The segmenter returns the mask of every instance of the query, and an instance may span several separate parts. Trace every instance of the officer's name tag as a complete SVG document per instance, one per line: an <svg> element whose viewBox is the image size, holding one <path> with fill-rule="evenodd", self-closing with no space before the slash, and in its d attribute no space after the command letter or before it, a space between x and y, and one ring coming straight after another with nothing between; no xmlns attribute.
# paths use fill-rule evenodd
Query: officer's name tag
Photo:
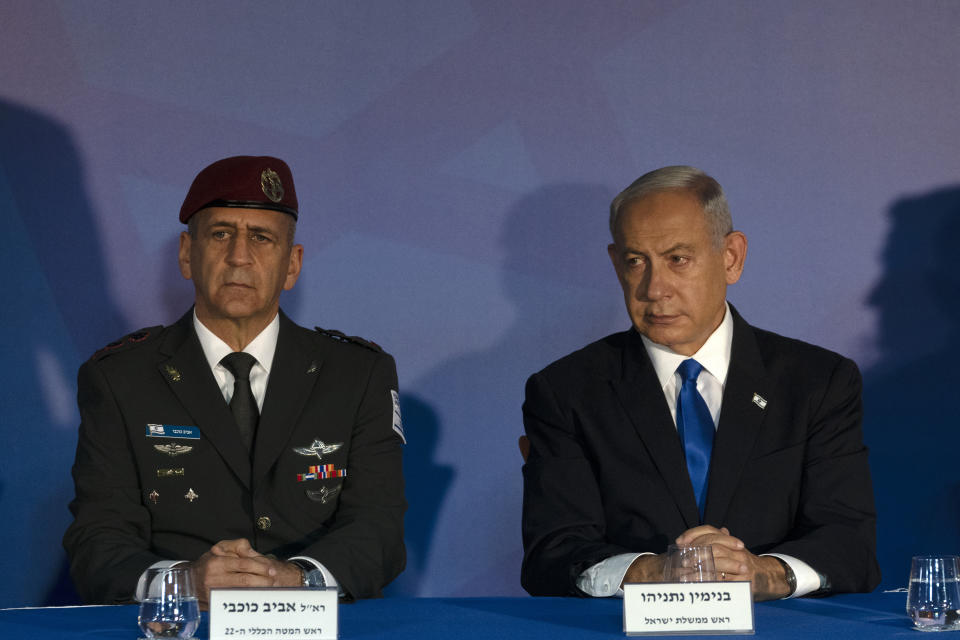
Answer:
<svg viewBox="0 0 960 640"><path fill-rule="evenodd" d="M170 438L189 439L197 440L201 438L199 428L195 426L179 426L173 425L151 424L146 425L146 437Z"/></svg>
<svg viewBox="0 0 960 640"><path fill-rule="evenodd" d="M629 583L624 585L624 630L627 635L649 635L664 634L685 635L754 634L753 603L749 581L725 582L684 583Z"/></svg>
<svg viewBox="0 0 960 640"><path fill-rule="evenodd" d="M336 640L338 636L337 589L276 588L252 589L212 589L210 593L210 640L243 640L251 638L283 638L287 640Z"/></svg>

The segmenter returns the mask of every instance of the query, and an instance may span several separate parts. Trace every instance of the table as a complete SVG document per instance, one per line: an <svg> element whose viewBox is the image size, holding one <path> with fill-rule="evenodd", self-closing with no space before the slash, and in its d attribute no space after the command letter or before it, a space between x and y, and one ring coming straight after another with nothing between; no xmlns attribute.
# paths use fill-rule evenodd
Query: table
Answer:
<svg viewBox="0 0 960 640"><path fill-rule="evenodd" d="M534 639L555 640L588 640L592 638L622 638L622 601L610 599L542 598L389 598L363 601L340 606L340 637L344 639L437 640L451 638L458 640ZM849 640L904 637L919 640L918 632L912 630L904 609L906 593L849 594L820 599L800 599L756 604L756 638L810 640L825 637L839 637ZM79 607L0 610L0 640L114 639L133 640L138 636L136 606ZM207 638L207 620L205 614L197 638Z"/></svg>

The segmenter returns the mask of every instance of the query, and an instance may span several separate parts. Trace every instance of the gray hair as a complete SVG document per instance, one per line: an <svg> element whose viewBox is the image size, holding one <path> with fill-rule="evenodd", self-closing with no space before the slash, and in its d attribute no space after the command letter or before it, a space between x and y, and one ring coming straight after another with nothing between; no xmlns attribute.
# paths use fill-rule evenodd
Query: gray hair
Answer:
<svg viewBox="0 0 960 640"><path fill-rule="evenodd" d="M718 248L722 247L725 236L733 231L732 220L727 201L720 184L713 178L701 170L690 166L679 165L663 167L647 173L636 180L614 198L610 205L610 215L609 222L611 235L615 238L618 218L623 210L629 205L655 192L668 191L685 191L696 197L703 209L713 240Z"/></svg>

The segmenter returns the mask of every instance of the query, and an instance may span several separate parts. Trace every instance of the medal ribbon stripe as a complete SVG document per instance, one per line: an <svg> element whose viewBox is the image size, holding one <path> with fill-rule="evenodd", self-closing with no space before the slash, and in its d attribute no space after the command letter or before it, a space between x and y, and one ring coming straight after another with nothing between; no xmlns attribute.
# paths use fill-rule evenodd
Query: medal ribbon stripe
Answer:
<svg viewBox="0 0 960 640"><path fill-rule="evenodd" d="M334 464L328 464L326 465L316 465L308 467L308 473L303 473L297 474L297 481L302 482L307 480L324 479L342 477L347 477L347 469L336 469Z"/></svg>
<svg viewBox="0 0 960 640"><path fill-rule="evenodd" d="M313 465L308 467L308 473L320 473L331 472L336 470L334 464L327 464L323 465Z"/></svg>

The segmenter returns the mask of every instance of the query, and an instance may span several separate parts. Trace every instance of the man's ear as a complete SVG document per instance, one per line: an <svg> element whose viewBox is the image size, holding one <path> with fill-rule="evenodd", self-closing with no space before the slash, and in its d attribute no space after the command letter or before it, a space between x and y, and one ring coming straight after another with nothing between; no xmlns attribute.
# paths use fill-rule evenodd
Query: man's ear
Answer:
<svg viewBox="0 0 960 640"><path fill-rule="evenodd" d="M289 290L293 288L299 276L302 265L303 245L297 244L292 247L286 278L283 287L284 290Z"/></svg>
<svg viewBox="0 0 960 640"><path fill-rule="evenodd" d="M747 251L747 238L742 232L734 231L725 236L724 241L724 266L726 274L726 281L728 285L736 283L742 275Z"/></svg>
<svg viewBox="0 0 960 640"><path fill-rule="evenodd" d="M191 270L190 255L192 238L188 231L182 231L179 237L179 242L178 261L181 274L186 279L191 279L192 272Z"/></svg>

